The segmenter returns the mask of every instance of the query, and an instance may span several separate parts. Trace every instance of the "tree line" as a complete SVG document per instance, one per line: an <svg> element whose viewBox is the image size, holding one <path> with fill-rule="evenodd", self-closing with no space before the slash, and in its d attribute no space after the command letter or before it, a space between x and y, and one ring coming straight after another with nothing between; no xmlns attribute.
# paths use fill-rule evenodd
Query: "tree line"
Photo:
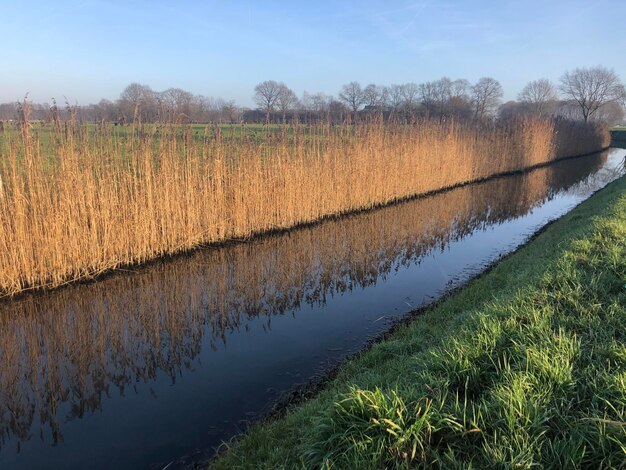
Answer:
<svg viewBox="0 0 626 470"><path fill-rule="evenodd" d="M502 102L503 92L501 84L494 78L484 77L472 84L468 80L444 78L419 84L411 83L384 85L369 84L364 86L355 81L343 85L337 96L304 92L300 98L284 83L271 80L264 81L256 85L253 96L257 109L239 107L234 101L197 95L178 88L171 88L161 92L155 91L146 85L133 83L126 87L116 101L103 99L99 103L82 106L47 104L31 104L31 119L45 121L73 114L83 121L106 121L121 124L133 122L188 122L203 123L284 122L306 122L323 118L339 121L376 113L388 118L392 117L409 120L424 117L446 119L477 119L506 118L526 114L557 116L575 120L616 122L623 119L626 91L618 75L613 70L600 66L588 68L578 68L562 75L557 85L544 78L529 82L519 93L516 101ZM15 119L19 113L19 103L0 104L0 120Z"/></svg>

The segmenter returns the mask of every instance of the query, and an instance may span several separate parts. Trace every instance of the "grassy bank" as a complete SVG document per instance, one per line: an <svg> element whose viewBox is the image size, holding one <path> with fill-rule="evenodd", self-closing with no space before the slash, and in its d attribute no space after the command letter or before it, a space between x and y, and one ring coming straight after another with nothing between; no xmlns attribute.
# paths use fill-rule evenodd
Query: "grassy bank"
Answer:
<svg viewBox="0 0 626 470"><path fill-rule="evenodd" d="M362 209L465 182L548 162L560 157L591 152L607 146L608 133L595 125L527 118L519 121L492 123L423 121L411 124L373 122L335 126L325 123L303 127L280 127L282 131L250 136L246 131L224 135L219 128L208 128L202 138L197 138L192 127L166 126L136 127L122 134L106 124L96 128L71 123L55 123L51 132L44 136L26 122L18 132L5 132L0 140L0 294L11 295L30 289L47 288L193 248L201 244L219 242L311 222L327 216Z"/></svg>
<svg viewBox="0 0 626 470"><path fill-rule="evenodd" d="M626 178L621 178L548 228L539 237L462 290L431 309L342 367L338 376L317 397L287 411L283 417L255 427L211 465L216 468L370 468L427 466L491 468L495 467L618 468L626 460L626 216Z"/></svg>

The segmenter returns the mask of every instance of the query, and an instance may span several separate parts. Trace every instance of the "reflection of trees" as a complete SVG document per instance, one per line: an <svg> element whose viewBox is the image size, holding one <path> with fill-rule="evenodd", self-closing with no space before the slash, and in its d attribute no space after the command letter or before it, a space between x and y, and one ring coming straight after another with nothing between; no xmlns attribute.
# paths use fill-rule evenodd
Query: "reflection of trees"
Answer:
<svg viewBox="0 0 626 470"><path fill-rule="evenodd" d="M626 149L626 131L612 131L611 134L611 146L615 148L619 148Z"/></svg>
<svg viewBox="0 0 626 470"><path fill-rule="evenodd" d="M626 158L621 156L621 160L617 159L610 163L605 165L597 171L594 172L586 178L569 188L569 193L584 198L590 197L598 188L602 187L626 173Z"/></svg>
<svg viewBox="0 0 626 470"><path fill-rule="evenodd" d="M203 337L208 334L212 347L225 340L228 332L247 327L248 319L285 313L306 304L324 304L329 295L376 283L400 267L419 262L422 256L432 249L442 250L450 242L491 224L496 224L524 214L559 190L568 187L599 168L606 159L605 155L559 163L526 174L459 188L448 192L363 214L325 222L314 227L223 248L200 251L191 256L157 264L133 274L123 274L88 285L76 285L45 296L36 296L2 305L0 312L0 434L3 442L14 435L19 440L29 439L33 422L51 430L54 442L62 439L60 419L80 418L86 412L101 408L102 396L114 386L122 392L138 380L150 382L160 370L172 378L199 354Z"/></svg>

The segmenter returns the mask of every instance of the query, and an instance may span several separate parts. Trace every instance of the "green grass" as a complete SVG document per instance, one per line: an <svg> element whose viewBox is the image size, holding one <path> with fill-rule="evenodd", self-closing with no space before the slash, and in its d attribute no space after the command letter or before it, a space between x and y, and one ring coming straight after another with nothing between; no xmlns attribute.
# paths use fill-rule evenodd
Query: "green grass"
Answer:
<svg viewBox="0 0 626 470"><path fill-rule="evenodd" d="M291 129L291 126L280 124L271 124L267 125L254 123L238 124L220 124L191 124L187 125L167 124L182 129L187 128L191 129L193 135L201 136L205 135L205 131L211 136L218 126L222 133L228 135L242 135L250 136L263 135L268 132L273 133L277 133L283 129ZM36 122L31 124L31 131L38 132L43 136L50 134L53 130L53 125ZM130 135L135 126L131 125L116 125L108 123L118 136ZM18 127L17 123L5 123L5 132L10 133L14 133L18 132ZM91 122L83 124L88 128L91 133L95 133L99 126ZM144 125L145 131L149 131L158 127L160 125L149 123Z"/></svg>
<svg viewBox="0 0 626 470"><path fill-rule="evenodd" d="M255 426L210 466L217 468L404 468L412 467L477 468L616 468L626 463L626 178L621 178L548 228L540 236L463 289L432 308L361 355L346 362L336 377L317 397L287 410L284 416Z"/></svg>
<svg viewBox="0 0 626 470"><path fill-rule="evenodd" d="M275 124L266 125L260 124L192 124L187 126L172 124L173 128L180 128L181 133L185 130L190 131L192 136L198 139L214 136L218 127L224 137L233 137L262 138L269 134L278 134L284 127L289 133L290 126ZM53 126L48 124L38 123L31 124L31 133L39 136L44 144L48 143L53 132ZM131 135L137 129L132 125L120 125L116 126L109 123L111 129L115 136L122 139ZM5 138L18 135L19 129L17 123L6 123L4 132L0 133L0 142ZM93 123L86 123L85 127L90 138L94 138L98 131L98 126ZM146 124L143 129L148 133L152 133L159 126L155 124Z"/></svg>
<svg viewBox="0 0 626 470"><path fill-rule="evenodd" d="M131 125L115 125L106 123L108 130L118 143L122 145L132 141L133 133L142 132L146 135L151 135L156 146L164 132L161 128L167 125L169 134L177 136L183 140L188 134L197 142L207 139L215 138L219 130L221 137L225 139L244 140L259 143L285 132L290 138L293 134L293 126L278 124L192 124L188 125L168 124L146 124L142 127ZM33 137L40 140L44 149L50 148L55 131L51 124L37 122L31 124L30 132ZM5 123L3 132L0 132L0 164L2 161L1 156L7 153L11 141L15 141L20 138L20 129L17 123ZM102 129L94 123L87 123L79 127L85 147L97 146L103 135ZM310 126L302 125L305 134L311 130ZM66 124L62 123L63 130Z"/></svg>

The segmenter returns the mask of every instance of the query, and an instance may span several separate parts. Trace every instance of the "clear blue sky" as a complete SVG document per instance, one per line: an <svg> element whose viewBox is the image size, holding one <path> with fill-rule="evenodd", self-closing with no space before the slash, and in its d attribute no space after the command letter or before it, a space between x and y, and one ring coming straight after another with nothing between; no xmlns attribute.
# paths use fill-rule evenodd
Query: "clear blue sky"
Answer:
<svg viewBox="0 0 626 470"><path fill-rule="evenodd" d="M240 105L250 105L254 84L267 79L283 81L299 95L305 90L336 95L342 84L355 80L365 84L417 83L446 76L474 81L482 76L493 76L503 84L506 99L513 99L526 82L543 76L555 81L564 71L580 66L606 65L626 79L626 1L620 0L553 1L549 0L485 1L228 1L53 0L0 0L1 42L3 46L0 61L0 102L13 101L30 92L30 98L41 103L53 97L83 104L117 98L124 87L133 81L152 86L157 91L176 86L198 94L236 100Z"/></svg>

